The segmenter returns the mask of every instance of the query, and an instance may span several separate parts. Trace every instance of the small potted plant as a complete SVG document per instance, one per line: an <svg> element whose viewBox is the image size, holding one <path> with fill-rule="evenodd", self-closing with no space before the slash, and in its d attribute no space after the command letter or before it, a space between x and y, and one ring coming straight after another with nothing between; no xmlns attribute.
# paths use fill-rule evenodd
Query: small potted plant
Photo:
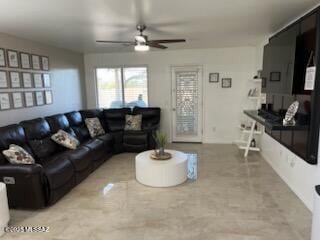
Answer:
<svg viewBox="0 0 320 240"><path fill-rule="evenodd" d="M161 156L165 155L165 146L167 142L166 136L165 133L164 133L160 131L156 131L153 136L158 148L159 152L157 154Z"/></svg>

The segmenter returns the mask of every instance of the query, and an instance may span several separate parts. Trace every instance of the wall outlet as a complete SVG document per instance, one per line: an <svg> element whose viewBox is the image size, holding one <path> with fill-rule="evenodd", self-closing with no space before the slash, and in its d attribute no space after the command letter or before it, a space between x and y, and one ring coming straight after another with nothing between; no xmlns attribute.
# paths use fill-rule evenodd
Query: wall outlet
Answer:
<svg viewBox="0 0 320 240"><path fill-rule="evenodd" d="M293 168L295 167L296 161L295 162L295 157L291 157L290 162L290 167Z"/></svg>

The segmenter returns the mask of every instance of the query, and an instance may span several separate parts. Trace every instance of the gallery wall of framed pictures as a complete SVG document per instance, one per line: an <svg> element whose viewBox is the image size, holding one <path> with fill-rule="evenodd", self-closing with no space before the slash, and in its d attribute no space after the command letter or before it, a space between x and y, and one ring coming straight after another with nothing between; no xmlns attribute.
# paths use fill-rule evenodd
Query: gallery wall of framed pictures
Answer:
<svg viewBox="0 0 320 240"><path fill-rule="evenodd" d="M53 103L53 96L51 86L51 82L49 61L49 57L36 54L9 49L0 48L0 111L33 107L38 106L49 105Z"/></svg>

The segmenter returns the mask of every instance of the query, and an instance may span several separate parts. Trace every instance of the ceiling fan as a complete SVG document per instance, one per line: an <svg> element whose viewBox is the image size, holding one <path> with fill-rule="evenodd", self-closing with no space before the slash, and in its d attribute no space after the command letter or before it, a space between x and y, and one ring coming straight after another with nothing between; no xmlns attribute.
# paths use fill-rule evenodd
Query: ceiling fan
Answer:
<svg viewBox="0 0 320 240"><path fill-rule="evenodd" d="M177 43L186 42L186 40L184 39L172 39L152 40L148 40L148 36L143 34L143 31L147 29L145 25L137 25L136 29L139 31L139 35L135 36L133 41L118 41L98 40L95 42L100 43L119 43L124 45L127 46L133 45L135 49L135 51L149 51L151 47L161 49L168 49L166 48L168 47L161 44Z"/></svg>

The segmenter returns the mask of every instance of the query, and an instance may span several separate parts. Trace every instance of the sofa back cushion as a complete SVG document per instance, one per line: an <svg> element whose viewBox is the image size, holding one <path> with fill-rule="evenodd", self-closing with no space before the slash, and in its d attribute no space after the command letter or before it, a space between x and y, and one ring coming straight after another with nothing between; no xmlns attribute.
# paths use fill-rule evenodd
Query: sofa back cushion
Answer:
<svg viewBox="0 0 320 240"><path fill-rule="evenodd" d="M84 120L88 118L98 118L104 130L106 131L107 129L106 123L104 117L103 110L101 109L90 109L88 110L81 110L80 112L82 116L82 117Z"/></svg>
<svg viewBox="0 0 320 240"><path fill-rule="evenodd" d="M74 112L65 113L65 115L67 118L69 122L70 126L73 130L76 135L77 138L81 143L91 138L88 130L86 126L83 118L79 111L72 111Z"/></svg>
<svg viewBox="0 0 320 240"><path fill-rule="evenodd" d="M104 117L106 123L107 131L114 132L119 131L123 131L125 126L125 122L126 116L127 114L131 114L131 109L129 108L123 108L119 109L106 109L103 111Z"/></svg>
<svg viewBox="0 0 320 240"><path fill-rule="evenodd" d="M59 147L55 142L51 140L51 131L50 127L48 123L45 119L39 118L31 120L20 122L21 125L24 129L26 138L34 155L36 158L36 162L41 163L42 163L49 157L60 151Z"/></svg>
<svg viewBox="0 0 320 240"><path fill-rule="evenodd" d="M9 149L10 144L15 144L25 149L28 153L32 154L32 152L30 148L27 143L27 141L24 130L20 125L15 124L13 125L9 125L4 127L0 127L0 165L7 163L7 159L3 156L2 151L8 149Z"/></svg>
<svg viewBox="0 0 320 240"><path fill-rule="evenodd" d="M62 130L70 134L74 137L76 137L76 135L72 128L71 127L67 118L64 114L56 114L58 115L53 115L45 118L49 125L52 133L53 134L57 133L60 130Z"/></svg>
<svg viewBox="0 0 320 240"><path fill-rule="evenodd" d="M146 108L136 107L133 110L133 114L136 115L142 115L142 130L147 130L154 129L158 128L160 123L160 119L161 109L156 107L151 108L151 107Z"/></svg>

